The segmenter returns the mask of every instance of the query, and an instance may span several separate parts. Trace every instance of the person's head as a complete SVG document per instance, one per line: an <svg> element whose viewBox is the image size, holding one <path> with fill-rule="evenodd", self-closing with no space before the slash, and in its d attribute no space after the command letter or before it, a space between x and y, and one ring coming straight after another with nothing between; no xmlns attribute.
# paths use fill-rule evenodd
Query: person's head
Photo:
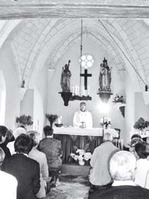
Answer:
<svg viewBox="0 0 149 199"><path fill-rule="evenodd" d="M21 127L17 127L13 132L14 138L16 139L19 135L24 134L26 134L26 132L25 128Z"/></svg>
<svg viewBox="0 0 149 199"><path fill-rule="evenodd" d="M103 139L104 143L106 141L112 141L113 139L112 134L107 132L107 133L104 134Z"/></svg>
<svg viewBox="0 0 149 199"><path fill-rule="evenodd" d="M80 105L80 110L83 112L87 111L86 110L86 103L85 102L81 102Z"/></svg>
<svg viewBox="0 0 149 199"><path fill-rule="evenodd" d="M27 131L27 135L33 140L33 146L36 146L39 142L39 136L40 134L36 131L32 131L34 130L30 131Z"/></svg>
<svg viewBox="0 0 149 199"><path fill-rule="evenodd" d="M8 129L7 134L6 141L7 143L15 140L13 133L14 132L10 129Z"/></svg>
<svg viewBox="0 0 149 199"><path fill-rule="evenodd" d="M139 138L137 139L142 139L140 135L138 134L134 134L131 136L131 140L134 139Z"/></svg>
<svg viewBox="0 0 149 199"><path fill-rule="evenodd" d="M53 130L51 126L48 125L43 128L43 133L44 131L45 136L52 136L53 134Z"/></svg>
<svg viewBox="0 0 149 199"><path fill-rule="evenodd" d="M0 143L4 143L6 139L7 135L7 133L8 129L4 126L1 125L0 128Z"/></svg>
<svg viewBox="0 0 149 199"><path fill-rule="evenodd" d="M131 137L131 141L129 145L130 149L129 147L129 151L134 153L135 151L135 145L138 143L142 143L143 141L140 135L138 134L133 134Z"/></svg>
<svg viewBox="0 0 149 199"><path fill-rule="evenodd" d="M135 153L135 154L137 158L144 158L142 159L147 158L148 154L146 151L146 144L142 142L137 143L134 147Z"/></svg>
<svg viewBox="0 0 149 199"><path fill-rule="evenodd" d="M23 153L28 154L31 150L33 146L33 141L29 136L25 134L20 134L22 135L19 135L16 139L14 144L15 152L19 153Z"/></svg>
<svg viewBox="0 0 149 199"><path fill-rule="evenodd" d="M5 157L5 153L1 147L0 150L0 166L1 166L3 162Z"/></svg>
<svg viewBox="0 0 149 199"><path fill-rule="evenodd" d="M132 146L136 146L134 145L137 144L139 142L143 142L142 137L138 134L133 134L131 137L131 141L130 145Z"/></svg>
<svg viewBox="0 0 149 199"><path fill-rule="evenodd" d="M17 127L22 127L23 128L27 131L26 127L22 124Z"/></svg>
<svg viewBox="0 0 149 199"><path fill-rule="evenodd" d="M122 150L115 153L114 154L111 158L109 162L109 169L111 176L114 181L119 181L134 180L135 171L136 167L136 159L134 155L131 152L125 151Z"/></svg>

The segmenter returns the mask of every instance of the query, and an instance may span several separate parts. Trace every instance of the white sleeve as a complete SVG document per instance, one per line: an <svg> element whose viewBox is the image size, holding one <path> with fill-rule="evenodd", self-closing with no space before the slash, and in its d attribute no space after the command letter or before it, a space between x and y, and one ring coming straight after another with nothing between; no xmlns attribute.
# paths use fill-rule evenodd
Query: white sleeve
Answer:
<svg viewBox="0 0 149 199"><path fill-rule="evenodd" d="M77 112L75 112L73 119L73 126L75 127L79 127L81 124L79 120L79 113Z"/></svg>

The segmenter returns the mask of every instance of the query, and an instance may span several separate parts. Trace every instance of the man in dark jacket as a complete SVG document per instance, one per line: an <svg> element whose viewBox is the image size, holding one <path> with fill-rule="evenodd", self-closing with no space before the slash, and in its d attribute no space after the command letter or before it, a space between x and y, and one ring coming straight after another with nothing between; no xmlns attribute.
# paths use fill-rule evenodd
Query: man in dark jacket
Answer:
<svg viewBox="0 0 149 199"><path fill-rule="evenodd" d="M53 177L52 178L51 181L54 187L55 186L56 186L57 181L58 177L59 171L61 168L62 162L61 155L62 157L62 152L61 141L57 140L58 139L53 138L53 130L51 126L45 126L43 129L45 136L45 138L40 141L38 147L39 150L46 154L48 166L49 172L49 176Z"/></svg>
<svg viewBox="0 0 149 199"><path fill-rule="evenodd" d="M34 160L29 158L28 155L33 146L33 142L31 138L28 135L22 134L16 139L14 146L15 148L16 154L15 154L9 158L5 159L2 165L2 170L6 172L15 176L18 181L17 195L17 199L36 199L36 195L39 190L40 186L40 174L39 163L38 163Z"/></svg>

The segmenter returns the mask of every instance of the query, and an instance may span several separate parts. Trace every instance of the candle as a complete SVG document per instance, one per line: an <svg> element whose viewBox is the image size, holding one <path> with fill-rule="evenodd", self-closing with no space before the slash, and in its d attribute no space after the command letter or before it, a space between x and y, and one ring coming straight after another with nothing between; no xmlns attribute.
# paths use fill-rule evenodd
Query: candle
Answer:
<svg viewBox="0 0 149 199"><path fill-rule="evenodd" d="M77 86L75 84L74 92L76 96L77 94Z"/></svg>
<svg viewBox="0 0 149 199"><path fill-rule="evenodd" d="M75 95L75 86L73 86L72 89L72 94Z"/></svg>
<svg viewBox="0 0 149 199"><path fill-rule="evenodd" d="M90 94L90 86L88 86L87 93L88 97Z"/></svg>
<svg viewBox="0 0 149 199"><path fill-rule="evenodd" d="M83 86L82 89L82 96L85 96L85 90Z"/></svg>
<svg viewBox="0 0 149 199"><path fill-rule="evenodd" d="M80 87L76 86L76 95L79 95L79 88Z"/></svg>
<svg viewBox="0 0 149 199"><path fill-rule="evenodd" d="M60 124L62 123L62 116L60 116L59 118L58 116L57 123Z"/></svg>

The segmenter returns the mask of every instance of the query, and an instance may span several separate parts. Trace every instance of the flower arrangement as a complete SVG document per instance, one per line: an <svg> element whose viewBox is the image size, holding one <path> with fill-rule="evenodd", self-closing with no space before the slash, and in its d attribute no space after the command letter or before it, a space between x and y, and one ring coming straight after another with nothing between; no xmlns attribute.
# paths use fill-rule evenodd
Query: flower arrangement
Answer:
<svg viewBox="0 0 149 199"><path fill-rule="evenodd" d="M101 125L106 127L107 129L108 125L112 124L111 123L111 119L108 117L103 117L102 119L101 117L100 123Z"/></svg>
<svg viewBox="0 0 149 199"><path fill-rule="evenodd" d="M119 103L117 102L121 103L125 103L125 100L123 95L116 94L116 95L113 100L114 103Z"/></svg>
<svg viewBox="0 0 149 199"><path fill-rule="evenodd" d="M31 116L28 115L27 117L24 113L22 116L21 114L21 116L16 118L16 123L18 123L24 125L32 125L33 123Z"/></svg>
<svg viewBox="0 0 149 199"><path fill-rule="evenodd" d="M49 122L50 122L50 126L52 127L54 122L55 122L58 117L56 114L47 114L45 115Z"/></svg>
<svg viewBox="0 0 149 199"><path fill-rule="evenodd" d="M83 166L84 165L88 163L91 158L92 154L89 152L87 152L83 149L77 149L75 153L71 153L70 156L72 159L79 163L79 165Z"/></svg>
<svg viewBox="0 0 149 199"><path fill-rule="evenodd" d="M142 130L149 126L149 121L145 121L144 118L140 117L135 123L135 124L132 126L136 129Z"/></svg>

